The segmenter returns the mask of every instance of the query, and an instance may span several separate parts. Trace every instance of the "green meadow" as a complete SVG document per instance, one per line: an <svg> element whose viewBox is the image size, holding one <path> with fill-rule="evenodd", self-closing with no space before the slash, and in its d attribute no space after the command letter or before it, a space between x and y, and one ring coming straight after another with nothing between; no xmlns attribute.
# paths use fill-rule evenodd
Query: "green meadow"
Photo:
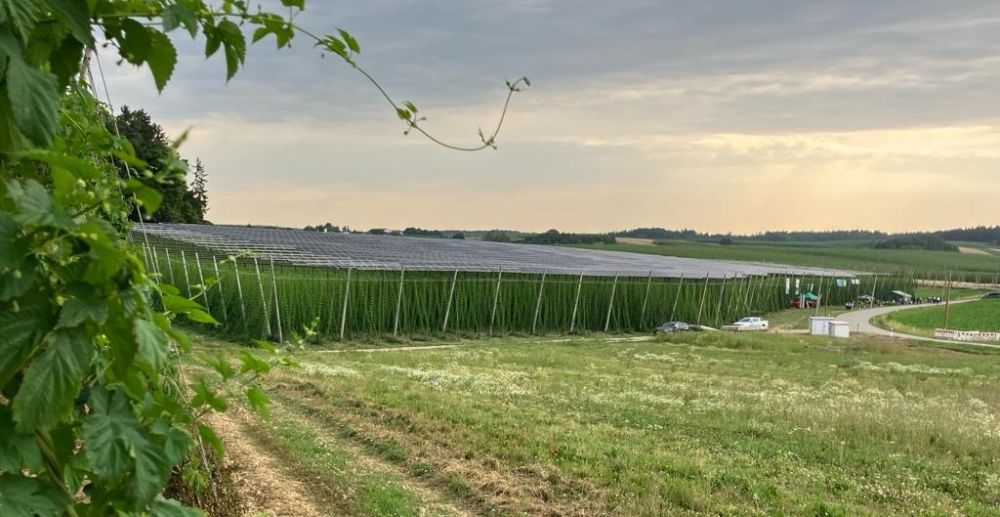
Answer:
<svg viewBox="0 0 1000 517"><path fill-rule="evenodd" d="M338 515L690 515L996 515L1000 493L1000 355L937 349L872 338L847 341L772 334L748 335L712 332L677 335L642 341L607 338L501 338L447 343L435 348L311 349L298 354L299 368L273 371L263 380L274 405L274 423L247 422L249 436L312 489L316 504ZM228 345L207 341L201 351L225 356L236 351Z"/></svg>

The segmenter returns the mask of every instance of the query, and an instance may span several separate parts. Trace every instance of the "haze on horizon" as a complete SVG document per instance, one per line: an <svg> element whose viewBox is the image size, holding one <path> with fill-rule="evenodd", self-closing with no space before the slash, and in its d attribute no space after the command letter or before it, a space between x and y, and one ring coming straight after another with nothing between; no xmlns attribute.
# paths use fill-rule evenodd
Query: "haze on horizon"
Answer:
<svg viewBox="0 0 1000 517"><path fill-rule="evenodd" d="M173 135L192 129L181 154L204 161L209 171L210 221L299 227L326 222L357 228L388 227L601 231L650 226L716 232L752 233L767 230L866 228L893 232L997 224L1000 191L1000 3L987 0L934 1L912 0L822 2L789 0L705 2L522 0L495 3L430 1L313 2L298 21L321 33L344 27L361 41L360 61L399 99L414 101L430 119L423 126L450 141L477 144L476 128L493 126L505 93L504 80L527 75L534 85L515 97L496 152L462 153L442 149L416 135L402 136L403 128L372 87L339 60L323 58L302 39L291 51L276 52L270 38L249 48L245 69L226 86L220 55L205 63L202 41L190 42L180 30L172 34L181 54L175 76L163 94L156 97L149 71L114 65L114 55L101 55L114 103L145 109Z"/></svg>

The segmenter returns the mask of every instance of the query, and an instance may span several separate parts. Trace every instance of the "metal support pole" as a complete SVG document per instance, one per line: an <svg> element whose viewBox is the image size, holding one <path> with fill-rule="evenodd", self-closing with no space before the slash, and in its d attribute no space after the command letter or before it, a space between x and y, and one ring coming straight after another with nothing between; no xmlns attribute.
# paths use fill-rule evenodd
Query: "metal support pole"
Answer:
<svg viewBox="0 0 1000 517"><path fill-rule="evenodd" d="M184 272L184 276L186 287L186 294L189 299L192 296L189 276L188 267L184 250L180 251L182 261L182 265Z"/></svg>
<svg viewBox="0 0 1000 517"><path fill-rule="evenodd" d="M345 336L346 320L347 311L349 300L350 288L351 284L352 268L349 267L345 283L345 287L343 300L340 320L339 335L339 339L343 340Z"/></svg>
<svg viewBox="0 0 1000 517"><path fill-rule="evenodd" d="M494 300L492 308L488 334L492 337L494 325L499 299L501 285L502 275L503 270L501 265L498 271L497 283L496 284Z"/></svg>
<svg viewBox="0 0 1000 517"><path fill-rule="evenodd" d="M280 314L280 305L277 290L273 257L270 261L271 278L274 306L279 344L284 342L283 338Z"/></svg>
<svg viewBox="0 0 1000 517"><path fill-rule="evenodd" d="M455 293L457 282L458 269L455 269L449 290L449 295L446 307L446 311L442 327L442 333L446 333L449 321Z"/></svg>
<svg viewBox="0 0 1000 517"><path fill-rule="evenodd" d="M948 331L949 325L949 315L950 301L951 279L951 273L949 270L947 283L946 283L944 299L945 299L944 316L944 323L943 328Z"/></svg>
<svg viewBox="0 0 1000 517"><path fill-rule="evenodd" d="M696 324L700 325L703 308L706 300L709 284L710 275L706 275L705 279L705 283L701 300L699 305L698 316L697 314Z"/></svg>
<svg viewBox="0 0 1000 517"><path fill-rule="evenodd" d="M640 316L637 328L641 330L643 328L645 316L647 311L648 301L651 287L652 271L649 271L647 278L647 280L644 297L641 308Z"/></svg>
<svg viewBox="0 0 1000 517"><path fill-rule="evenodd" d="M168 248L164 248L165 251L167 264L170 275L170 279L171 285L176 286L176 283L173 269L172 262L170 258L169 250Z"/></svg>
<svg viewBox="0 0 1000 517"><path fill-rule="evenodd" d="M717 306L717 312L714 326L718 328L720 321L722 308L723 304L723 300L724 296L727 277L724 276L721 287L720 292L719 300Z"/></svg>
<svg viewBox="0 0 1000 517"><path fill-rule="evenodd" d="M680 297L682 291L681 291L684 279L684 275L682 274L679 281L677 290L670 317L668 321L674 321Z"/></svg>
<svg viewBox="0 0 1000 517"><path fill-rule="evenodd" d="M238 298L240 303L241 317L245 333L248 334L248 325L247 316L243 293L241 285L241 282L236 259L234 258L233 262L235 281L236 282Z"/></svg>
<svg viewBox="0 0 1000 517"><path fill-rule="evenodd" d="M575 330L576 319L581 291L582 288L583 270L581 270L578 282L575 298L571 319L570 333L573 333Z"/></svg>
<svg viewBox="0 0 1000 517"><path fill-rule="evenodd" d="M397 336L400 322L400 316L403 293L404 286L405 268L400 268L400 275L395 312L393 332L393 336Z"/></svg>
<svg viewBox="0 0 1000 517"><path fill-rule="evenodd" d="M213 266L216 278L216 284L218 288L218 292L219 296L222 313L223 321L227 321L228 317L224 294L223 287L216 257L213 254L212 258Z"/></svg>
<svg viewBox="0 0 1000 517"><path fill-rule="evenodd" d="M265 324L265 338L271 337L272 333L270 322L270 312L267 306L267 298L264 292L263 283L257 259L254 256L253 260L259 287L260 296Z"/></svg>
<svg viewBox="0 0 1000 517"><path fill-rule="evenodd" d="M750 294L752 290L753 282L753 277L752 275L747 278L746 288L743 294L743 299L742 312L749 312L749 304Z"/></svg>
<svg viewBox="0 0 1000 517"><path fill-rule="evenodd" d="M612 291L610 296L604 328L604 332L607 333L609 329L613 306L617 287L618 279L618 275L616 272L613 282Z"/></svg>
<svg viewBox="0 0 1000 517"><path fill-rule="evenodd" d="M532 332L533 335L536 334L537 324L539 317L544 287L546 276L547 271L543 270L543 273L541 279L533 317Z"/></svg>
<svg viewBox="0 0 1000 517"><path fill-rule="evenodd" d="M203 272L202 266L201 266L199 254L195 251L195 258L199 279L200 284L201 284L205 300L205 307L211 315L211 306L210 304L208 288L205 282Z"/></svg>

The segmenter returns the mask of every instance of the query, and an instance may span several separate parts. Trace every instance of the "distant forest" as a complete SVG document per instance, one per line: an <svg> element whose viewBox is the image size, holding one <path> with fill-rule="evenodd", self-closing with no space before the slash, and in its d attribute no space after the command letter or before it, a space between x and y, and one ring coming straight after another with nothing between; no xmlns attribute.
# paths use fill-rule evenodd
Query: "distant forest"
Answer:
<svg viewBox="0 0 1000 517"><path fill-rule="evenodd" d="M1000 226L978 226L978 227L927 232L910 232L898 234L866 230L800 231L771 231L749 235L717 234L703 233L692 230L669 230L661 228L639 228L611 233L617 237L644 238L658 240L678 239L693 240L719 240L725 238L742 241L777 242L819 242L855 240L860 241L894 241L903 237L910 238L913 243L923 238L934 237L940 240L988 243L996 244L1000 242Z"/></svg>

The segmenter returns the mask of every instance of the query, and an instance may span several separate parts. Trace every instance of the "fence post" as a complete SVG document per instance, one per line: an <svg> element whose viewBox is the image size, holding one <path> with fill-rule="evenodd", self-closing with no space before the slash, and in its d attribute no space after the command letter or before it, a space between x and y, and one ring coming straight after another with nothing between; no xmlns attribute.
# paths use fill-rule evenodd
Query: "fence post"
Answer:
<svg viewBox="0 0 1000 517"><path fill-rule="evenodd" d="M211 307L209 297L209 292L206 284L204 278L202 266L201 266L199 254L195 251L195 259L198 273L199 281L201 285L205 300L205 307L211 315Z"/></svg>
<svg viewBox="0 0 1000 517"><path fill-rule="evenodd" d="M347 311L349 300L350 289L352 272L352 268L349 267L346 280L341 315L339 333L339 339L343 340L345 336L346 320Z"/></svg>
<svg viewBox="0 0 1000 517"><path fill-rule="evenodd" d="M570 333L573 333L575 330L575 326L578 307L582 286L582 281L584 272L581 270L578 282L572 314L571 320Z"/></svg>
<svg viewBox="0 0 1000 517"><path fill-rule="evenodd" d="M169 249L165 247L164 249L165 251L167 264L170 275L170 279L171 285L176 286L176 283L172 263L170 258Z"/></svg>
<svg viewBox="0 0 1000 517"><path fill-rule="evenodd" d="M270 312L267 307L267 298L264 292L262 277L260 271L259 264L255 256L253 260L259 287L260 294L265 325L265 338L271 337L272 333L270 322Z"/></svg>
<svg viewBox="0 0 1000 517"><path fill-rule="evenodd" d="M547 271L543 270L537 298L533 317L532 332L533 335L536 334L538 318L539 318L540 310L545 282Z"/></svg>
<svg viewBox="0 0 1000 517"><path fill-rule="evenodd" d="M715 327L718 327L720 322L724 296L725 292L726 282L728 277L724 275L721 287L720 292L719 300L717 306L717 312L715 322Z"/></svg>
<svg viewBox="0 0 1000 517"><path fill-rule="evenodd" d="M945 287L944 300L945 305L944 308L944 321L943 328L948 331L949 325L949 313L950 301L951 279L951 274L950 270L948 274L948 279Z"/></svg>
<svg viewBox="0 0 1000 517"><path fill-rule="evenodd" d="M454 297L457 281L458 269L455 269L451 283L449 291L449 295L446 307L446 310L442 326L442 333L446 333L447 329Z"/></svg>
<svg viewBox="0 0 1000 517"><path fill-rule="evenodd" d="M644 297L643 301L638 325L638 329L640 330L643 328L645 316L647 311L648 302L651 286L652 271L649 271L647 278L647 280Z"/></svg>
<svg viewBox="0 0 1000 517"><path fill-rule="evenodd" d="M182 261L182 265L184 272L184 277L186 285L186 293L188 298L192 297L191 291L188 267L184 250L180 251Z"/></svg>
<svg viewBox="0 0 1000 517"><path fill-rule="evenodd" d="M400 322L400 315L404 285L405 268L400 268L400 277L398 290L394 321L393 336L397 336Z"/></svg>
<svg viewBox="0 0 1000 517"><path fill-rule="evenodd" d="M280 305L277 290L273 257L270 262L272 289L278 337L279 343L283 343L283 338L280 314Z"/></svg>
<svg viewBox="0 0 1000 517"><path fill-rule="evenodd" d="M492 336L493 332L494 324L498 305L501 286L502 274L503 270L501 265L498 271L497 283L496 284L494 300L492 308L489 329L488 335Z"/></svg>
<svg viewBox="0 0 1000 517"><path fill-rule="evenodd" d="M701 318L704 305L707 295L709 284L709 280L710 278L708 274L706 274L704 287L703 292L699 306L698 315L696 319L696 324L701 325Z"/></svg>
<svg viewBox="0 0 1000 517"><path fill-rule="evenodd" d="M680 297L682 291L681 291L684 279L684 274L682 273L678 284L678 288L675 297L670 317L667 321L674 321L674 317L675 317L678 304Z"/></svg>
<svg viewBox="0 0 1000 517"><path fill-rule="evenodd" d="M218 291L222 313L224 323L228 318L226 305L225 300L225 296L221 280L221 276L220 274L216 257L213 254L212 258L213 266L216 277L216 284L218 287Z"/></svg>
<svg viewBox="0 0 1000 517"><path fill-rule="evenodd" d="M617 287L618 279L618 273L616 273L614 277L611 295L610 296L606 319L604 327L604 332L607 333L609 329L610 321L612 313L613 305Z"/></svg>
<svg viewBox="0 0 1000 517"><path fill-rule="evenodd" d="M234 256L233 262L235 279L237 288L238 297L240 304L241 315L244 331L248 336L249 334L247 316L241 282L237 264L237 260Z"/></svg>

